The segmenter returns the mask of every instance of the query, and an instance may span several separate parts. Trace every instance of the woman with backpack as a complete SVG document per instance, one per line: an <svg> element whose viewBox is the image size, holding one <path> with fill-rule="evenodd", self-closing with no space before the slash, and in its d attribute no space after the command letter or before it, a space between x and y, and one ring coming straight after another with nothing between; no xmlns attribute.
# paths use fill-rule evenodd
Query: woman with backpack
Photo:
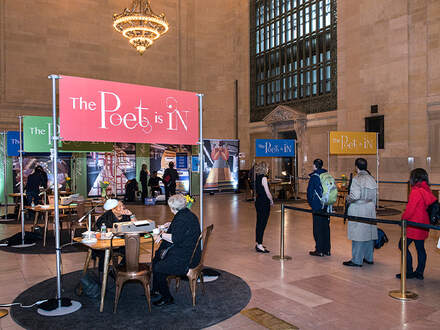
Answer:
<svg viewBox="0 0 440 330"><path fill-rule="evenodd" d="M416 168L410 172L410 181L411 189L407 205L403 214L402 215L402 219L419 223L428 224L430 223L429 216L427 210L428 206L435 202L436 198L432 193L429 186L429 180L427 172L422 168ZM411 226L407 226L407 242L406 246L407 252L407 269L406 278L416 278L420 280L424 279L423 275L427 258L424 243L429 234L429 229L425 229ZM415 271L413 271L412 256L408 248L412 242L414 242L417 252L418 265ZM399 249L402 249L402 243L400 240L399 245ZM401 274L400 273L395 276L401 279Z"/></svg>

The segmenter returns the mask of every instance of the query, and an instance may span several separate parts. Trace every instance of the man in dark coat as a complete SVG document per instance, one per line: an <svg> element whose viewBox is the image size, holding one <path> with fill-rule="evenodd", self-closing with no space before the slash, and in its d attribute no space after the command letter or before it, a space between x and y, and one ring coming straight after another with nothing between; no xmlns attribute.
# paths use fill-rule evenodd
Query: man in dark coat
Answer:
<svg viewBox="0 0 440 330"><path fill-rule="evenodd" d="M170 161L169 165L169 169L168 167L164 172L163 177L163 181L165 188L165 192L167 202L169 198L169 197L176 194L176 181L179 177L178 173L176 169L174 169L174 163Z"/></svg>
<svg viewBox="0 0 440 330"><path fill-rule="evenodd" d="M40 186L43 186L43 182L42 177L37 167L32 174L28 176L27 181L25 188L26 192L26 197L27 205L31 205L32 203L36 204L40 204L41 200L39 195L40 191Z"/></svg>
<svg viewBox="0 0 440 330"><path fill-rule="evenodd" d="M329 217L315 214L313 214L313 234L315 242L315 250L309 252L310 255L315 256L319 256L321 257L325 255L329 256L331 255L330 236ZM320 159L315 159L313 163L314 168L314 172L309 174L310 178L307 190L307 196L308 202L313 211L325 211L325 207L321 202L320 197L322 197L323 190L320 179L320 174L327 172L327 170L323 169L323 161Z"/></svg>
<svg viewBox="0 0 440 330"><path fill-rule="evenodd" d="M199 243L193 258L191 258L201 232L199 222L197 216L186 207L186 199L183 195L180 194L171 196L168 202L171 210L175 215L171 223L166 224L168 229L160 234L155 236L156 242L162 241L162 242L153 260L153 292L152 299L161 297L153 303L157 306L169 305L173 303L173 298L170 293L168 286L167 279L168 275L186 275L189 268L194 268L200 263L201 255L201 248ZM162 253L168 249L164 258Z"/></svg>

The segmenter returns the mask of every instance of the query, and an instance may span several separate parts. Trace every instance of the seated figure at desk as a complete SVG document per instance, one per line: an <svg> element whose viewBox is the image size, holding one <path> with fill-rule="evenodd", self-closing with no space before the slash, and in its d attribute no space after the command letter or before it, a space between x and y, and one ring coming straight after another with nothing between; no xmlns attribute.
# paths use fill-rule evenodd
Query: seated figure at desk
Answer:
<svg viewBox="0 0 440 330"><path fill-rule="evenodd" d="M106 212L98 218L95 225L95 229L99 232L104 223L108 232L113 228L113 224L117 222L137 221L137 220L134 214L129 210L125 206L122 202L115 199L110 199L105 202L103 207ZM99 261L98 268L100 272L103 271L104 265L104 251L95 251L94 249L92 256L94 258L98 257ZM121 254L125 255L125 247L121 247L117 249ZM121 261L123 264L124 260Z"/></svg>
<svg viewBox="0 0 440 330"><path fill-rule="evenodd" d="M168 200L168 204L173 214L175 215L171 223L166 223L163 227L166 229L159 234L154 236L156 243L162 242L153 259L153 283L152 294L153 304L157 306L162 306L174 303L168 286L167 279L168 275L186 275L189 268L194 268L199 264L201 257L201 249L199 244L193 258L192 256L200 234L200 225L197 216L188 209L186 198L181 194L171 196Z"/></svg>
<svg viewBox="0 0 440 330"><path fill-rule="evenodd" d="M106 212L98 218L95 225L95 229L99 232L103 224L105 224L107 231L112 230L114 222L119 222L136 221L135 215L129 210L125 206L122 202L115 199L110 199L105 202L103 207Z"/></svg>

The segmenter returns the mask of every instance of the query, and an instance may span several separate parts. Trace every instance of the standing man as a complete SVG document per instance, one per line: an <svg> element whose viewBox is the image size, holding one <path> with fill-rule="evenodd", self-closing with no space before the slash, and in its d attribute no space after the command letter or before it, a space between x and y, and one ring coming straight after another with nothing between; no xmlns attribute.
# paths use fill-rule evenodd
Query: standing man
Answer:
<svg viewBox="0 0 440 330"><path fill-rule="evenodd" d="M169 164L169 168L166 169L163 176L163 181L165 188L166 201L168 201L169 197L176 194L176 181L179 177L178 173L176 169L174 169L174 164L175 163L171 162Z"/></svg>
<svg viewBox="0 0 440 330"><path fill-rule="evenodd" d="M313 234L315 242L315 250L309 252L309 255L323 257L324 255L331 256L330 235L330 229L329 224L330 218L327 216L313 214ZM320 178L320 174L328 172L323 167L323 161L320 159L315 159L313 163L314 171L309 174L310 178L307 190L307 196L308 202L313 211L325 212L325 205L322 204L320 198L322 197L323 191Z"/></svg>
<svg viewBox="0 0 440 330"><path fill-rule="evenodd" d="M140 173L140 179L142 190L141 197L142 195L142 204L145 203L145 199L148 195L148 174L147 165L145 164L143 164Z"/></svg>
<svg viewBox="0 0 440 330"><path fill-rule="evenodd" d="M367 161L363 158L356 158L355 165L357 174L353 179L349 196L347 197L349 205L348 212L348 216L355 216L371 218L376 218L376 203L377 185L375 179L371 176L367 170ZM353 267L361 267L364 262L368 264L373 264L374 241L378 238L377 229L376 225L365 223L352 221L348 221L348 239L352 241L352 259L348 261L343 262L343 265Z"/></svg>

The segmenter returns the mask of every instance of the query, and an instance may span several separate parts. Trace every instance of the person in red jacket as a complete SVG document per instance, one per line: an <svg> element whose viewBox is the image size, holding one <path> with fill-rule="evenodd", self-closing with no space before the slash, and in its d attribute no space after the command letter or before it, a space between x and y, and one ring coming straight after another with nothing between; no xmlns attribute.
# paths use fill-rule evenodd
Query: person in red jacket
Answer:
<svg viewBox="0 0 440 330"><path fill-rule="evenodd" d="M423 168L418 168L411 171L410 176L410 181L411 189L408 202L405 210L402 216L402 219L419 223L428 224L430 223L429 216L427 210L428 206L435 202L436 198L432 193L429 186L429 180L427 172ZM429 234L429 229L425 229L417 227L409 226L407 228L407 271L406 278L415 278L423 280L423 275L426 263L426 252L424 246L424 242ZM417 251L418 266L413 272L412 257L408 247L413 241ZM401 274L396 274L397 279L401 277ZM399 249L401 249L402 245L400 240L399 245Z"/></svg>

